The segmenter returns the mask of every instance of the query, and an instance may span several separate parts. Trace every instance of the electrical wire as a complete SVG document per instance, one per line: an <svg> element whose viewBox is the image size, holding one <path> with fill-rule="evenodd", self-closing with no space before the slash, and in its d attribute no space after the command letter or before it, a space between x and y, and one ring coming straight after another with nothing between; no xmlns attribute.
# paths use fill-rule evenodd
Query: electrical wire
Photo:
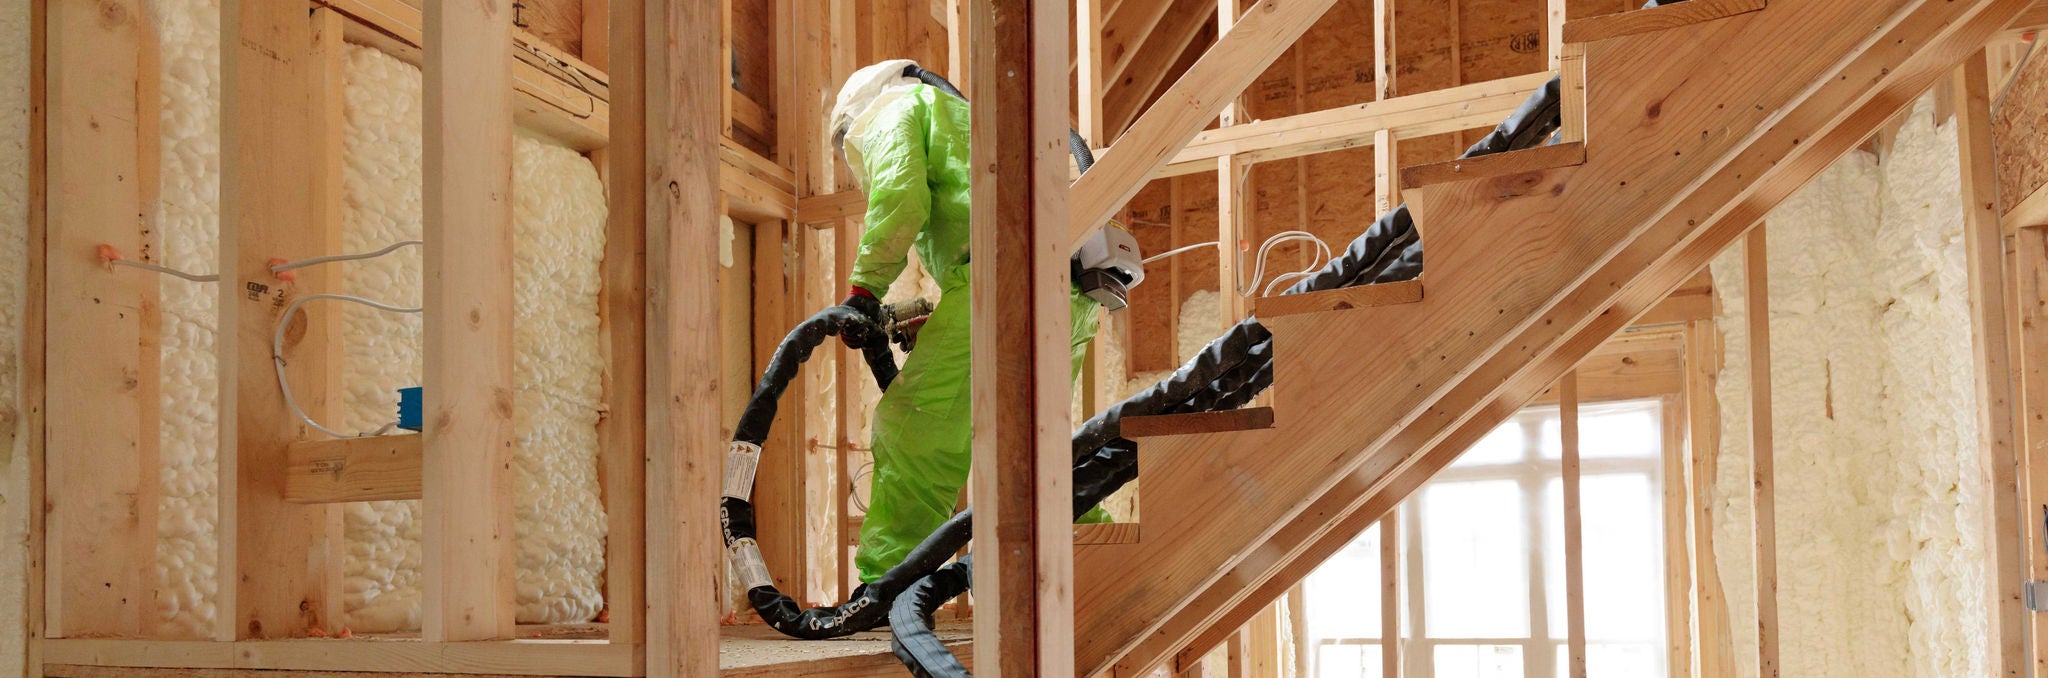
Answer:
<svg viewBox="0 0 2048 678"><path fill-rule="evenodd" d="M1262 244L1256 257L1256 264L1249 288L1241 279L1237 284L1237 293L1247 298L1270 295L1284 284L1313 274L1334 258L1329 246L1318 237L1306 231L1290 230L1271 235ZM1260 282L1265 280L1267 267L1276 247L1293 242L1313 243L1315 255L1307 266L1300 270L1277 275L1261 287ZM1210 241L1181 247L1144 258L1141 263L1148 265L1156 261L1218 245L1220 241ZM1237 252L1240 269L1243 263L1243 252Z"/></svg>
<svg viewBox="0 0 2048 678"><path fill-rule="evenodd" d="M194 282L216 282L220 279L218 274L194 274L158 265L121 259L111 259L106 262L112 265L126 266L173 276Z"/></svg>
<svg viewBox="0 0 2048 678"><path fill-rule="evenodd" d="M395 422L388 424L374 432L358 434L343 433L317 422L298 405L289 384L283 350L286 329L293 317L306 302L328 299L352 302L389 312L415 314L423 312L423 307L401 307L350 295L322 293L300 297L288 305L282 314L273 335L273 359L277 380L288 409L304 423L321 432L336 438L348 438L378 435L388 431L395 426Z"/></svg>
<svg viewBox="0 0 2048 678"><path fill-rule="evenodd" d="M274 273L279 273L309 266L334 262L368 259L385 255L404 247L411 246L419 246L423 244L423 240L404 240L392 244L381 249L370 252L315 257L273 265L269 269Z"/></svg>

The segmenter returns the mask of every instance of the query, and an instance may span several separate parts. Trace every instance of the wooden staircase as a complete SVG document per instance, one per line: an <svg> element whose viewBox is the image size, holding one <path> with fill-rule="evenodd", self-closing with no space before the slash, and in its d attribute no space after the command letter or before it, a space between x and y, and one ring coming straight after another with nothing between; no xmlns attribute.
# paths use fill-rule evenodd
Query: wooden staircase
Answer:
<svg viewBox="0 0 2048 678"><path fill-rule="evenodd" d="M1079 674L1136 675L1167 660L1190 660L1214 646L1609 337L1691 276L1784 198L1925 90L2030 4L2025 0L1699 0L1566 25L1566 75L1568 129L1583 130L1583 146L1539 148L1415 173L1406 197L1425 239L1428 289L1320 292L1328 297L1260 305L1260 317L1274 335L1275 377L1269 412L1150 427L1141 447L1145 539L1076 550L1075 639Z"/></svg>

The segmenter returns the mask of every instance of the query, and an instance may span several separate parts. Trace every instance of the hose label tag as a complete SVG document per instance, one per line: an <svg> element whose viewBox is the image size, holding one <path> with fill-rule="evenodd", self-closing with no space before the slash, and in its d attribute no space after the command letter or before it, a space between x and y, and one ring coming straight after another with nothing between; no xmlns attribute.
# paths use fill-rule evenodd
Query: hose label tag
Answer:
<svg viewBox="0 0 2048 678"><path fill-rule="evenodd" d="M734 573L745 589L750 590L765 586L772 586L773 580L754 539L740 539L728 551L728 559Z"/></svg>
<svg viewBox="0 0 2048 678"><path fill-rule="evenodd" d="M727 459L724 468L722 496L749 502L762 449L757 445L741 441L732 441L729 446Z"/></svg>

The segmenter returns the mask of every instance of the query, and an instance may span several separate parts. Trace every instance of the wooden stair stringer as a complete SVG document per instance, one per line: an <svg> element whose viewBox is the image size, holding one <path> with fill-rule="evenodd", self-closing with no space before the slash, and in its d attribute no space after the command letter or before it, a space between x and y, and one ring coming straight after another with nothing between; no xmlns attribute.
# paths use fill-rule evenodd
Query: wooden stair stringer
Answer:
<svg viewBox="0 0 2048 678"><path fill-rule="evenodd" d="M1766 10L1701 25L1589 44L1590 120L1596 150L1581 167L1547 170L1503 184L1505 177L1424 188L1410 200L1430 234L1431 296L1415 304L1273 319L1278 370L1275 400L1284 449L1244 450L1202 435L1145 445L1146 459L1173 458L1177 464L1150 470L1147 483L1179 473L1182 457L1213 455L1242 472L1230 486L1195 491L1206 499L1170 526L1148 525L1144 545L1117 562L1077 557L1077 646L1080 668L1091 673L1142 644L1158 659L1190 640L1200 624L1167 639L1161 626L1242 566L1288 563L1267 547L1300 545L1319 535L1293 533L1294 545L1271 543L1297 518L1325 511L1324 529L1413 460L1425 447L1396 448L1399 433L1422 421L1448 432L1493 401L1489 397L1532 364L1563 352L1563 338L1603 317L1613 304L1563 308L1570 298L1614 299L1650 268L1602 269L1656 225L1671 242L1692 241L1710 220L1672 212L1704 187L1727 185L1699 205L1719 214L1800 145L1763 146L1773 135L1748 133L1766 125L1818 124L1785 116L1824 88L1823 80L1874 47L1876 30L1790 40L1796 27L1818 21L1891 30L1903 10L1915 9L1938 25L1991 6L2015 5L2008 0L1962 6L1921 1L1777 0ZM1888 67L1920 53L1935 37L1906 33ZM1543 346L1517 346L1509 340L1539 327L1561 338ZM1876 73L1843 81L1865 93L1897 78ZM1727 174L1744 156L1754 156L1762 170ZM1785 128L1783 136L1805 141L1822 127ZM1735 68L1751 58L1774 65L1768 70ZM1338 483L1361 477L1376 480L1338 492ZM1235 603L1224 602L1201 614L1218 617ZM1239 588L1259 585L1258 577L1240 577ZM1615 280L1593 280L1595 271L1616 273ZM1492 386L1472 379L1484 367ZM1669 244L1649 261L1669 258ZM1144 562L1141 576L1123 569Z"/></svg>
<svg viewBox="0 0 2048 678"><path fill-rule="evenodd" d="M1351 541L1465 449L1511 415L1584 356L1678 288L1786 196L1867 137L1869 132L1901 110L1977 47L2024 3L2008 2L1981 12L1951 33L1937 47L1913 51L1913 46L1888 37L1828 87L1864 90L1860 98L1825 91L1791 114L1753 147L1791 149L1787 155L1752 150L1664 217L1650 235L1610 262L1564 306L1603 308L1573 335L1546 326L1529 328L1514 342L1563 346L1508 381L1477 413L1458 427L1438 426L1405 431L1391 444L1398 449L1421 449L1412 463L1388 479L1350 479L1352 483L1379 483L1366 495L1351 497L1348 512L1326 497L1251 553L1149 641L1122 668L1153 661L1173 651L1160 646L1158 638L1194 636L1178 650L1182 658L1212 647L1322 562ZM1672 240L1673 227L1689 219L1707 225L1690 241ZM1601 302L1586 300L1587 292L1619 286L1622 291ZM1800 138L1793 130L1828 129L1825 134ZM1766 180L1748 183L1736 177L1747 172ZM1876 89L1845 84L1885 81ZM1454 393L1448 401L1479 397ZM1319 537L1315 530L1336 516ZM1626 270L1644 269L1630 281ZM1469 392L1476 382L1459 387Z"/></svg>

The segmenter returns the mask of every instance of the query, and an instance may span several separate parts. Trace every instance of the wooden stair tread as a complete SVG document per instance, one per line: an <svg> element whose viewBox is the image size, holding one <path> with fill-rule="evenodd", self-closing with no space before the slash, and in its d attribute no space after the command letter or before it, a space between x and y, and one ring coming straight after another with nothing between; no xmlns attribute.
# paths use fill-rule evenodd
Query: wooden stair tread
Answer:
<svg viewBox="0 0 2048 678"><path fill-rule="evenodd" d="M1400 172L1403 190L1412 190L1431 185L1513 175L1536 171L1584 164L1586 159L1585 147L1582 141L1541 146L1466 159L1457 159L1405 168Z"/></svg>
<svg viewBox="0 0 2048 678"><path fill-rule="evenodd" d="M1274 420L1272 408L1260 407L1224 411L1125 417L1120 420L1120 430L1122 437L1131 439L1265 429L1272 428Z"/></svg>
<svg viewBox="0 0 2048 678"><path fill-rule="evenodd" d="M1296 294L1262 297L1256 300L1254 315L1263 318L1421 302L1424 295L1423 282L1419 279L1404 281L1375 284Z"/></svg>
<svg viewBox="0 0 2048 678"><path fill-rule="evenodd" d="M1567 22L1563 28L1563 41L1567 43L1582 43L1679 27L1761 10L1766 6L1766 0L1691 0L1681 3L1646 9L1638 9Z"/></svg>

